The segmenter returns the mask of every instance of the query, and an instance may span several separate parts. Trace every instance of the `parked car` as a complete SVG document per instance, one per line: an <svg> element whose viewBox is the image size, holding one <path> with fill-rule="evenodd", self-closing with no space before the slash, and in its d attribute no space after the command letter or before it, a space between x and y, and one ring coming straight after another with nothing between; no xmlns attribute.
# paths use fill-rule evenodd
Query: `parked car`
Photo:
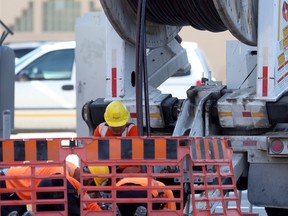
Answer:
<svg viewBox="0 0 288 216"><path fill-rule="evenodd" d="M71 130L76 131L76 91L75 87L76 81L76 70L74 58L75 41L69 41L67 42L53 42L47 43L32 51L18 60L15 67L16 78L15 89L15 106L14 131L34 130ZM159 87L162 93L172 93L172 95L181 99L186 98L186 90L192 85L194 85L201 80L203 73L207 76L209 69L204 57L195 43L183 44L187 46L188 57L192 67L191 71L181 76L175 76L170 78Z"/></svg>
<svg viewBox="0 0 288 216"><path fill-rule="evenodd" d="M23 56L27 54L33 50L46 43L48 42L46 41L37 41L33 42L17 42L4 44L6 45L14 50L16 61Z"/></svg>
<svg viewBox="0 0 288 216"><path fill-rule="evenodd" d="M15 87L15 103L14 126L15 130L19 131L30 129L34 131L38 129L51 130L76 130L76 100L75 85L76 81L75 72L75 65L74 56L75 42L70 42L64 42L48 43L36 49L19 59L15 67L16 78Z"/></svg>

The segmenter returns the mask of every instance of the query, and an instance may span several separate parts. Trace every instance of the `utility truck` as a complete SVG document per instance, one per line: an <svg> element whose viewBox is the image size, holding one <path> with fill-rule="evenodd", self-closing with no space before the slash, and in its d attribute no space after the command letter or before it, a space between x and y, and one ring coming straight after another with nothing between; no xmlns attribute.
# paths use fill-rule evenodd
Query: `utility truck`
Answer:
<svg viewBox="0 0 288 216"><path fill-rule="evenodd" d="M77 154L80 159L80 165L109 165L112 173L103 175L111 180L111 185L97 186L96 190L109 191L111 196L94 198L97 203L103 203L104 212L91 212L81 209L81 215L116 215L116 204L123 202L143 202L143 200L117 198L117 191L122 190L116 184L116 180L128 175L116 173L116 165L141 165L146 169L144 173L129 173L128 177L148 177L148 186L139 188L125 186L123 190L147 190L147 215L241 215L237 190L248 190L248 199L253 205L265 207L268 215L286 215L288 207L287 189L286 185L288 162L287 131L288 127L287 104L287 80L286 61L288 8L286 0L236 0L232 1L218 0L205 1L187 0L171 1L101 0L102 7L111 25L93 35L91 26L102 26L101 19L93 14L89 14L76 22L76 37L77 103L81 104L80 108L81 114L77 123L84 119L88 126L90 134L97 125L103 121L103 112L110 101L119 100L125 103L139 129L140 137L124 138L88 138L33 140L2 140L3 153L8 152L13 147L16 153L20 145L25 151L32 145L34 150L31 154L22 153L20 157L3 154L1 166L24 164L20 161L28 161L33 167L45 164L56 165L62 164L68 154ZM173 74L187 72L189 65L185 51L182 47L178 34L181 28L188 25L196 29L217 32L229 30L239 41L227 41L227 84L211 81L210 77L206 77L201 86L191 86L187 91L187 99L181 100L169 94L163 94L156 88ZM94 98L83 106L83 96L90 85L82 80L78 72L88 70L95 67L98 81L93 86L94 92L104 90L104 96ZM149 195L152 189L160 190L171 189L175 194L175 198L169 200ZM152 203L174 201L177 205L177 210L154 210ZM99 57L104 56L102 64L93 65L89 53ZM166 187L152 187L152 178L162 179ZM83 186L81 190L95 191L94 187ZM37 200L32 197L32 208L35 212ZM40 146L44 154L33 156ZM222 206L221 212L217 212L217 204ZM80 202L92 202L83 197ZM97 38L97 44L93 43L93 37ZM33 186L32 192L40 190ZM90 51L93 46L100 49ZM83 178L87 178L87 174L81 173ZM103 34L103 41L98 39ZM232 206L227 202L235 202Z"/></svg>
<svg viewBox="0 0 288 216"><path fill-rule="evenodd" d="M102 0L101 2L105 13L113 27L121 38L121 44L110 33L107 37L107 62L108 66L106 76L107 84L105 98L93 101L90 105L90 113L92 118L89 125L95 126L103 120L96 117L103 111L103 104L113 100L121 100L126 104L132 116L137 124L144 123L144 129L150 126L152 134L169 134L173 136L206 137L224 137L229 139L234 153L233 160L235 175L238 189L248 189L248 200L254 205L269 208L270 215L274 215L278 211L283 211L282 215L287 214L288 203L286 181L288 164L287 131L288 127L287 104L287 67L286 63L287 37L287 0L271 1L260 0L246 1L242 0L228 1L219 0L207 1L151 1L147 2L145 13L145 26L136 22L139 17L139 10L137 18L137 1L122 1ZM217 32L229 30L239 41L227 41L227 49L226 86L218 81L213 83L209 78L200 86L191 86L187 91L187 99L183 101L169 95L154 90L172 74L186 71L186 66L185 50L181 49L181 43L177 39L177 35L181 28L188 25L196 29ZM142 103L146 98L141 96L142 90L133 85L133 77L144 80L148 86L149 98L145 104L149 106L150 114L146 115L147 109L142 112ZM145 54L147 65L141 63L143 56L137 59L139 52L144 47L148 48ZM147 70L147 79L135 76L136 70L141 71ZM150 115L150 122L144 119ZM146 35L139 35L139 31ZM135 119L140 116L140 120Z"/></svg>

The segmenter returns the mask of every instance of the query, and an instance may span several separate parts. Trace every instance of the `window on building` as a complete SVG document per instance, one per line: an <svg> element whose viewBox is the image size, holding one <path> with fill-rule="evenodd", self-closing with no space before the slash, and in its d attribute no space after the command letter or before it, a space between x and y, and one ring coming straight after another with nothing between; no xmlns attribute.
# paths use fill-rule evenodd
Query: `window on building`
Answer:
<svg viewBox="0 0 288 216"><path fill-rule="evenodd" d="M97 1L93 0L95 1L90 1L89 4L89 11L101 11L102 9L101 5L99 1L100 0Z"/></svg>
<svg viewBox="0 0 288 216"><path fill-rule="evenodd" d="M75 22L76 18L80 16L80 9L81 5L80 1L70 0L48 0L50 1L43 2L43 13L42 26L44 32L63 32L74 31Z"/></svg>

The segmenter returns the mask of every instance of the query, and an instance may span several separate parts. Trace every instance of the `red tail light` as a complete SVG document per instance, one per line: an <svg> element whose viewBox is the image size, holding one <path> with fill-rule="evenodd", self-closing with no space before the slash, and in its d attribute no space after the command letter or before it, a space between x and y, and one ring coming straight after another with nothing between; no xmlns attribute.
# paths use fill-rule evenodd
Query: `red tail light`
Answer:
<svg viewBox="0 0 288 216"><path fill-rule="evenodd" d="M202 84L201 80L197 80L196 82L196 86L201 86Z"/></svg>
<svg viewBox="0 0 288 216"><path fill-rule="evenodd" d="M282 141L278 139L276 139L272 141L271 144L270 148L272 152L272 153L276 154L280 154L283 150L284 149L284 145Z"/></svg>

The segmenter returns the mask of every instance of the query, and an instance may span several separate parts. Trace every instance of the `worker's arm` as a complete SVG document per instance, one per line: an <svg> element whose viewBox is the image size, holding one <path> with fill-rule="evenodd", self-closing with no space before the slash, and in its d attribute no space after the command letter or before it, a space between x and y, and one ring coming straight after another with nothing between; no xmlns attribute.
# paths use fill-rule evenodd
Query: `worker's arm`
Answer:
<svg viewBox="0 0 288 216"><path fill-rule="evenodd" d="M172 210L176 210L176 203L174 202L167 202L167 205L166 203L165 208ZM173 192L170 190L165 190L164 193L164 197L169 198L174 198Z"/></svg>
<svg viewBox="0 0 288 216"><path fill-rule="evenodd" d="M87 210L96 211L101 211L102 210L98 204L96 203L87 203Z"/></svg>
<svg viewBox="0 0 288 216"><path fill-rule="evenodd" d="M98 204L94 202L90 202L92 203L86 203L86 208L84 205L84 209L86 210L95 211L100 211L102 210ZM90 197L86 192L84 195L84 198L89 199Z"/></svg>
<svg viewBox="0 0 288 216"><path fill-rule="evenodd" d="M80 171L79 172L79 167L77 166L73 163L69 161L66 161L66 171L67 171L69 176L73 177L77 180L79 181L79 177L76 175L78 175L77 172L79 173ZM74 177L77 176L77 178Z"/></svg>
<svg viewBox="0 0 288 216"><path fill-rule="evenodd" d="M85 203L83 207L84 207L85 210L97 211L101 210L100 206L97 203L93 202L91 202L87 203L89 202ZM66 177L67 179L73 186L78 193L79 195L80 187L80 183L75 179L72 177L68 176ZM85 192L82 193L84 198L86 199L90 199L90 196Z"/></svg>

